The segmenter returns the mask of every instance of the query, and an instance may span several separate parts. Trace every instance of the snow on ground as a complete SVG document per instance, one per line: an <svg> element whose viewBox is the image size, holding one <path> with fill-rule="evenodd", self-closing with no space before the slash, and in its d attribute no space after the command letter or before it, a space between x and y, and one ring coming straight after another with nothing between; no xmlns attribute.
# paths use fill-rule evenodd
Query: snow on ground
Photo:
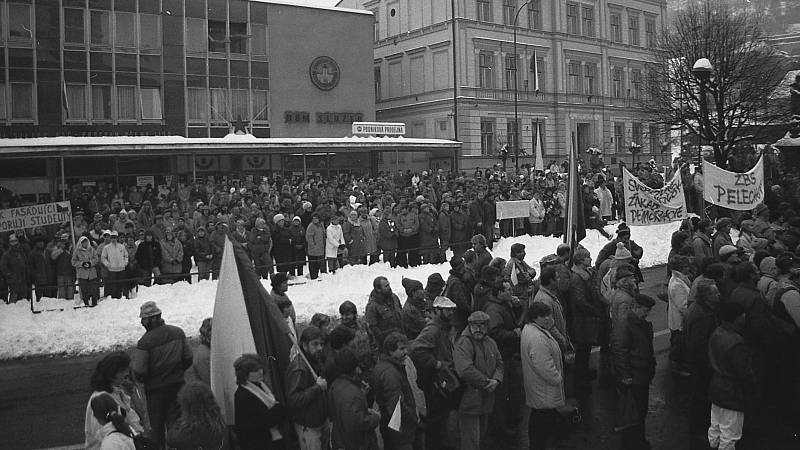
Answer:
<svg viewBox="0 0 800 450"><path fill-rule="evenodd" d="M167 323L179 326L191 337L197 336L199 327L203 319L212 315L217 282L206 280L194 284L182 283L140 288L135 299L104 300L95 308L72 309L75 302L46 298L35 304L36 310L51 310L36 314L31 314L29 301L8 305L0 305L0 360L39 355L67 354L71 355L125 348L134 345L144 332L139 322L139 307L144 301L153 300L157 302ZM400 268L391 269L387 264L375 264L371 266L350 266L340 269L334 274L320 274L321 279L291 286L288 293L294 304L299 321L309 320L316 311L338 316L338 307L345 299L354 302L362 314L375 277L386 276L402 303L406 299L401 283L403 277L416 279L425 284L428 276L438 271L446 280L450 266L446 263L404 269ZM677 229L678 223L632 228L632 239L645 249L641 267L648 267L665 263L669 250L671 233ZM514 238L502 239L495 244L492 254L508 259L512 243L520 242L526 245L526 261L538 270L538 262L543 256L553 253L560 242L560 238L523 236ZM595 256L608 241L596 231L590 229L582 243ZM265 287L270 290L267 280L262 280ZM614 228L609 226L606 231L613 232ZM304 277L297 282L308 281Z"/></svg>

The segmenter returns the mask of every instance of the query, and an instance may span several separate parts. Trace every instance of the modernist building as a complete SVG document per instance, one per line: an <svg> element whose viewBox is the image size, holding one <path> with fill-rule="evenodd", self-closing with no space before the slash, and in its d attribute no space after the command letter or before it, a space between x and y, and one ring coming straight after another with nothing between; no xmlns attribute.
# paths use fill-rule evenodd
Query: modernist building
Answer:
<svg viewBox="0 0 800 450"><path fill-rule="evenodd" d="M581 152L593 146L602 150L608 163L656 160L669 163L669 154L662 152L667 137L658 127L645 121L636 104L644 94L645 65L657 35L665 25L666 1L658 0L454 0L456 15L452 21L451 0L343 0L339 6L366 8L374 13L375 90L378 120L405 122L412 136L462 140L461 168L484 167L497 162L497 151L504 143L514 147L515 125L518 130L520 148L527 154L522 161L530 163L539 133L545 161L564 160L572 140ZM515 71L517 76L518 122L514 122ZM635 158L630 152L633 142L643 148ZM513 35L517 31L516 59Z"/></svg>

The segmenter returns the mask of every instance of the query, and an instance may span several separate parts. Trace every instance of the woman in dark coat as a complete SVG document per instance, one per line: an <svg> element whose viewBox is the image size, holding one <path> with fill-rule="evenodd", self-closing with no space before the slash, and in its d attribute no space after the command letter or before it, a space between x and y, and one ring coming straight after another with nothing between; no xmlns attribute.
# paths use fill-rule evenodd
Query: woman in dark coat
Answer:
<svg viewBox="0 0 800 450"><path fill-rule="evenodd" d="M273 235L273 241L272 256L274 257L278 272L290 272L291 267L288 263L292 261L293 255L293 250L290 231L282 214L276 214L273 219L275 225L275 229Z"/></svg>
<svg viewBox="0 0 800 450"><path fill-rule="evenodd" d="M234 366L238 387L234 395L234 428L241 450L284 449L284 445L279 426L286 413L284 406L278 402L268 386L264 382L263 363L258 355L252 354L244 354L234 362Z"/></svg>
<svg viewBox="0 0 800 450"><path fill-rule="evenodd" d="M181 450L210 449L221 449L227 429L224 418L211 390L207 385L197 382L192 382L183 386L177 394L177 401L180 408L180 416L173 422L169 426L166 433L166 440L167 448Z"/></svg>
<svg viewBox="0 0 800 450"><path fill-rule="evenodd" d="M160 275L161 252L161 246L156 240L152 231L146 230L144 240L138 245L135 257L141 279L141 284L145 286L150 286L152 281L152 276L157 277Z"/></svg>

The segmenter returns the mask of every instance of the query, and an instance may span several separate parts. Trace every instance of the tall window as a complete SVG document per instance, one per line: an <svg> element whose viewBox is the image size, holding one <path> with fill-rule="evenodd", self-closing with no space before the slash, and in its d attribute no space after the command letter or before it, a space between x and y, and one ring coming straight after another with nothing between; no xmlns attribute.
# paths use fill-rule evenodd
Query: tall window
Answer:
<svg viewBox="0 0 800 450"><path fill-rule="evenodd" d="M507 54L505 57L505 85L506 89L514 89L515 85L515 81L516 67L517 65L513 54Z"/></svg>
<svg viewBox="0 0 800 450"><path fill-rule="evenodd" d="M623 98L623 73L622 69L618 67L614 67L612 70L612 94L614 98Z"/></svg>
<svg viewBox="0 0 800 450"><path fill-rule="evenodd" d="M583 36L591 37L595 37L594 12L594 8L591 6L581 5L582 26L582 30Z"/></svg>
<svg viewBox="0 0 800 450"><path fill-rule="evenodd" d="M8 39L16 41L32 41L32 30L31 5L27 4L8 3Z"/></svg>
<svg viewBox="0 0 800 450"><path fill-rule="evenodd" d="M211 117L213 122L227 122L229 117L227 103L227 90L222 88L211 88L211 99L210 103L211 109Z"/></svg>
<svg viewBox="0 0 800 450"><path fill-rule="evenodd" d="M638 100L642 98L642 75L641 70L637 69L632 69L630 76L631 88L632 86L631 98Z"/></svg>
<svg viewBox="0 0 800 450"><path fill-rule="evenodd" d="M632 132L631 137L632 143L635 143L641 146L642 144L642 124L635 121L632 125Z"/></svg>
<svg viewBox="0 0 800 450"><path fill-rule="evenodd" d="M624 122L614 122L614 140L615 148L617 153L625 153L625 126Z"/></svg>
<svg viewBox="0 0 800 450"><path fill-rule="evenodd" d="M34 120L33 97L33 87L31 83L11 83L11 116L12 120Z"/></svg>
<svg viewBox="0 0 800 450"><path fill-rule="evenodd" d="M135 17L135 13L121 12L117 11L115 14L115 47L132 48L136 48Z"/></svg>
<svg viewBox="0 0 800 450"><path fill-rule="evenodd" d="M223 53L226 51L227 31L225 21L208 20L208 29L207 33L208 37L208 47L210 52L218 52Z"/></svg>
<svg viewBox="0 0 800 450"><path fill-rule="evenodd" d="M510 154L514 154L514 150L518 148L518 123L513 121L512 119L509 119L506 124L507 132L507 137L508 149Z"/></svg>
<svg viewBox="0 0 800 450"><path fill-rule="evenodd" d="M531 0L528 4L528 25L530 29L537 30L542 30L542 24L541 0Z"/></svg>
<svg viewBox="0 0 800 450"><path fill-rule="evenodd" d="M70 120L84 121L88 119L86 103L86 85L82 84L66 84L66 99L67 119Z"/></svg>
<svg viewBox="0 0 800 450"><path fill-rule="evenodd" d="M654 48L656 44L655 42L656 38L656 22L654 18L645 17L645 24L646 46L649 48Z"/></svg>
<svg viewBox="0 0 800 450"><path fill-rule="evenodd" d="M494 60L492 53L480 51L479 56L479 86L483 88L494 88L494 76L493 72Z"/></svg>
<svg viewBox="0 0 800 450"><path fill-rule="evenodd" d="M145 14L139 14L140 30L140 49L144 50L148 49L152 50L161 49L161 36L160 17L159 15Z"/></svg>
<svg viewBox="0 0 800 450"><path fill-rule="evenodd" d="M612 12L609 17L610 23L610 31L611 35L610 37L613 42L620 43L622 42L621 21L621 14Z"/></svg>
<svg viewBox="0 0 800 450"><path fill-rule="evenodd" d="M140 102L141 118L147 120L162 119L162 105L160 88L148 87L142 87L140 90Z"/></svg>
<svg viewBox="0 0 800 450"><path fill-rule="evenodd" d="M477 0L476 8L477 10L477 20L485 22L493 22L492 5L491 0Z"/></svg>
<svg viewBox="0 0 800 450"><path fill-rule="evenodd" d="M208 90L204 88L187 88L187 120L190 122L199 122L204 123L208 122Z"/></svg>
<svg viewBox="0 0 800 450"><path fill-rule="evenodd" d="M489 155L494 154L495 145L494 128L495 124L493 119L481 119L480 125L481 137L481 155Z"/></svg>
<svg viewBox="0 0 800 450"><path fill-rule="evenodd" d="M381 100L381 91L382 87L381 82L381 67L374 67L374 80L375 96L375 100L377 101Z"/></svg>
<svg viewBox="0 0 800 450"><path fill-rule="evenodd" d="M640 30L639 19L638 15L629 15L629 44L637 46L640 45Z"/></svg>
<svg viewBox="0 0 800 450"><path fill-rule="evenodd" d="M244 120L249 120L250 116L250 109L249 89L231 89L231 119L234 121L238 120L240 117Z"/></svg>
<svg viewBox="0 0 800 450"><path fill-rule="evenodd" d="M261 24L251 23L251 54L254 56L267 56L267 25ZM203 38L198 40L206 42Z"/></svg>
<svg viewBox="0 0 800 450"><path fill-rule="evenodd" d="M566 8L567 26L567 33L577 35L581 34L580 33L578 18L578 4L568 3Z"/></svg>
<svg viewBox="0 0 800 450"><path fill-rule="evenodd" d="M660 130L658 124L649 124L649 133L650 149L651 153L661 152L661 143Z"/></svg>
<svg viewBox="0 0 800 450"><path fill-rule="evenodd" d="M202 36L210 33L210 28L207 28L206 19L192 18L186 17L186 23L185 46L187 54L205 54L208 50L208 46L211 38L209 34L209 39L203 39ZM264 38L266 42L266 34Z"/></svg>
<svg viewBox="0 0 800 450"><path fill-rule="evenodd" d="M544 91L545 85L544 57L537 57L532 59L530 65L529 81L527 86L529 90L535 90Z"/></svg>
<svg viewBox="0 0 800 450"><path fill-rule="evenodd" d="M237 54L247 54L247 46L248 36L246 23L238 23L230 22L229 26L230 28L230 52Z"/></svg>
<svg viewBox="0 0 800 450"><path fill-rule="evenodd" d="M253 111L254 121L268 121L268 92L265 90L252 90L253 104Z"/></svg>
<svg viewBox="0 0 800 450"><path fill-rule="evenodd" d="M91 24L91 45L104 46L110 45L111 41L111 36L110 13L107 11L100 11L92 10L90 16Z"/></svg>
<svg viewBox="0 0 800 450"><path fill-rule="evenodd" d="M7 112L8 104L6 86L4 83L0 83L0 120L6 120L8 116L7 117Z"/></svg>
<svg viewBox="0 0 800 450"><path fill-rule="evenodd" d="M503 14L504 24L509 25L514 25L517 3L516 5L516 0L503 0Z"/></svg>
<svg viewBox="0 0 800 450"><path fill-rule="evenodd" d="M584 83L585 93L591 95L595 94L597 91L596 81L597 75L597 68L596 64L591 63L587 63L584 67Z"/></svg>
<svg viewBox="0 0 800 450"><path fill-rule="evenodd" d="M580 62L575 61L571 61L568 65L568 88L570 93L581 93L581 66Z"/></svg>
<svg viewBox="0 0 800 450"><path fill-rule="evenodd" d="M137 119L137 113L136 90L135 86L116 86L117 96L117 120L126 121L133 121Z"/></svg>
<svg viewBox="0 0 800 450"><path fill-rule="evenodd" d="M380 39L380 26L379 15L377 10L373 11L372 11L374 18L374 35L373 37L376 42Z"/></svg>
<svg viewBox="0 0 800 450"><path fill-rule="evenodd" d="M85 36L84 32L85 26L85 13L83 9L71 8L64 8L64 42L67 44L85 44Z"/></svg>
<svg viewBox="0 0 800 450"><path fill-rule="evenodd" d="M99 121L107 121L112 120L111 91L111 85L92 85L91 91L92 105L92 119Z"/></svg>

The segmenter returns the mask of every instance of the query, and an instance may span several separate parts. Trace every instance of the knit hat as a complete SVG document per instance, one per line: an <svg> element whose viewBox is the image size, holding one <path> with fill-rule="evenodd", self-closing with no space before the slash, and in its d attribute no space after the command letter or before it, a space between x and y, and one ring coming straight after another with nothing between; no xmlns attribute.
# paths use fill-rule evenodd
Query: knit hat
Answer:
<svg viewBox="0 0 800 450"><path fill-rule="evenodd" d="M611 257L615 260L628 260L632 259L632 254L625 246L622 242L617 243L617 248L615 254Z"/></svg>
<svg viewBox="0 0 800 450"><path fill-rule="evenodd" d="M635 277L635 272L633 266L627 264L617 268L615 276L615 280L619 280L628 277Z"/></svg>
<svg viewBox="0 0 800 450"><path fill-rule="evenodd" d="M616 232L617 236L628 235L631 233L630 229L625 223L621 223L618 227Z"/></svg>
<svg viewBox="0 0 800 450"><path fill-rule="evenodd" d="M591 256L590 252L585 248L581 247L577 249L576 250L574 254L574 260L582 260Z"/></svg>
<svg viewBox="0 0 800 450"><path fill-rule="evenodd" d="M293 221L297 220L296 221L300 222L301 220L300 216L295 216L292 218L292 222Z"/></svg>
<svg viewBox="0 0 800 450"><path fill-rule="evenodd" d="M405 290L407 295L410 296L418 290L423 290L423 286L421 282L413 279L407 278L403 278L401 283Z"/></svg>
<svg viewBox="0 0 800 450"><path fill-rule="evenodd" d="M472 312L468 319L468 323L488 323L490 319L489 315L483 311L479 311Z"/></svg>
<svg viewBox="0 0 800 450"><path fill-rule="evenodd" d="M255 221L255 226L257 227L261 226L266 225L266 221L262 218L257 218Z"/></svg>
<svg viewBox="0 0 800 450"><path fill-rule="evenodd" d="M464 261L462 257L455 255L450 259L449 263L452 269L457 270L463 267L464 265Z"/></svg>
<svg viewBox="0 0 800 450"><path fill-rule="evenodd" d="M425 288L426 292L431 292L437 294L441 293L443 291L446 284L441 274L437 272L435 272L428 276L426 286Z"/></svg>
<svg viewBox="0 0 800 450"><path fill-rule="evenodd" d="M776 258L771 256L763 258L759 266L759 270L761 274L776 274L777 272Z"/></svg>
<svg viewBox="0 0 800 450"><path fill-rule="evenodd" d="M273 222L277 225L280 221L285 220L285 216L284 215L279 213L280 214L276 214L273 218Z"/></svg>
<svg viewBox="0 0 800 450"><path fill-rule="evenodd" d="M302 203L302 208L305 210L309 210L313 207L312 206L311 202L306 201Z"/></svg>
<svg viewBox="0 0 800 450"><path fill-rule="evenodd" d="M555 254L549 254L551 255L547 255L540 260L540 266L548 265L551 264L560 263L561 261L559 257Z"/></svg>
<svg viewBox="0 0 800 450"><path fill-rule="evenodd" d="M147 301L140 306L140 318L144 318L161 315L162 312L154 301Z"/></svg>

